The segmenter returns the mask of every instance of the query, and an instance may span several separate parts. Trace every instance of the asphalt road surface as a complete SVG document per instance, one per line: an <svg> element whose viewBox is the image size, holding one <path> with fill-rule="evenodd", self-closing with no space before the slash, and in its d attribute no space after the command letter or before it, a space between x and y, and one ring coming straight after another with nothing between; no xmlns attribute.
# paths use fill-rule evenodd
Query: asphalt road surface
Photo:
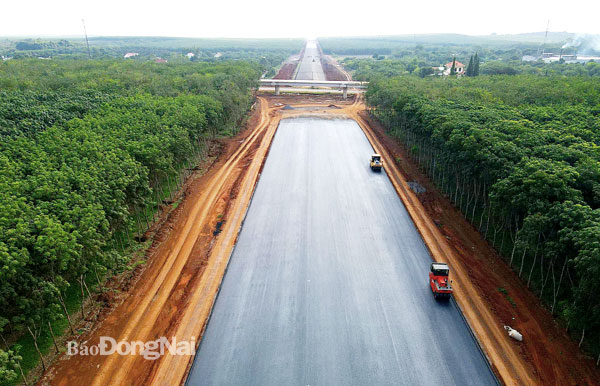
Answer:
<svg viewBox="0 0 600 386"><path fill-rule="evenodd" d="M281 121L211 316L188 380L187 385L311 385L495 385L495 380L467 327L453 302L435 302L428 286L429 253L385 173L373 173L367 164L373 150L359 126L352 120L331 120L312 118L294 118Z"/></svg>
<svg viewBox="0 0 600 386"><path fill-rule="evenodd" d="M305 46L304 55L301 60L298 71L295 78L297 80L327 80L321 64L320 52L318 50L316 41L307 41Z"/></svg>

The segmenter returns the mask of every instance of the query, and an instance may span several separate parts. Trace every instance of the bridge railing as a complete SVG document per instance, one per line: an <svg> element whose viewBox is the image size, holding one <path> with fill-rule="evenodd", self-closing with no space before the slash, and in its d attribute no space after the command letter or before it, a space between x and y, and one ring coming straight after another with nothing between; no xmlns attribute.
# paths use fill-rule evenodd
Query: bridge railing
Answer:
<svg viewBox="0 0 600 386"><path fill-rule="evenodd" d="M294 80L272 79L260 79L260 85L274 87L278 86L301 87L312 87L335 88L341 89L346 88L353 88L364 89L368 87L368 82L348 81L326 81L304 80Z"/></svg>

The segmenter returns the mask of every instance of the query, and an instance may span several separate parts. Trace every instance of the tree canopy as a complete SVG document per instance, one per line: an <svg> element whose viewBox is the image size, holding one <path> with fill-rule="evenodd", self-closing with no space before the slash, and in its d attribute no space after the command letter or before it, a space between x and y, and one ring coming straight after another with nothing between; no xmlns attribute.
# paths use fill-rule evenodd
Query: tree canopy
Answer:
<svg viewBox="0 0 600 386"><path fill-rule="evenodd" d="M122 246L130 241L140 225L140 217L160 205L159 189L170 181L198 152L205 138L231 134L243 118L253 100L253 92L262 70L258 65L243 62L164 64L116 61L58 61L15 60L0 64L0 231L0 328L32 336L37 350L37 340L49 323L66 316L65 296L72 285L80 285L83 294L87 279L106 272L122 269L127 259ZM17 349L13 347L0 351L0 381L12 381L16 376Z"/></svg>

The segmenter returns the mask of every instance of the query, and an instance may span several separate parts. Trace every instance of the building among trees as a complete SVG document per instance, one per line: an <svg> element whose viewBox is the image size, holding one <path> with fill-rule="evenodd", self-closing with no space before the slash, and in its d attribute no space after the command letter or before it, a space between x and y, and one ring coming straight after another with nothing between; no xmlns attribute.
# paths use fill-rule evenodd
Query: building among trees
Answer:
<svg viewBox="0 0 600 386"><path fill-rule="evenodd" d="M453 65L454 63L454 74L458 76L460 76L464 75L465 69L465 65L461 63L458 61L454 60L454 61L449 62L444 65L444 69L441 73L445 76L451 75Z"/></svg>
<svg viewBox="0 0 600 386"><path fill-rule="evenodd" d="M454 59L442 66L437 67L432 67L432 75L442 76L446 76L455 75L459 77L465 75L466 75L466 66L460 62Z"/></svg>

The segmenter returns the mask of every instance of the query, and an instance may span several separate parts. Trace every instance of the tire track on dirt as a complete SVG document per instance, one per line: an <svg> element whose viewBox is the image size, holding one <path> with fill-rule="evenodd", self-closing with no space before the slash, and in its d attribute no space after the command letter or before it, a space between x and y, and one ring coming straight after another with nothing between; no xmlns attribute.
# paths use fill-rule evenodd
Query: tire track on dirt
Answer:
<svg viewBox="0 0 600 386"><path fill-rule="evenodd" d="M191 299L177 331L174 335L179 339L185 339L191 336L198 337L197 344L199 344L202 335L207 324L231 255L233 250L259 176L263 164L278 125L278 119L270 120L266 117L263 121L265 134L240 185L240 188L227 222L210 255L208 264L211 268L206 271ZM161 362L153 379L153 383L161 385L182 383L192 362L188 357L167 355Z"/></svg>

